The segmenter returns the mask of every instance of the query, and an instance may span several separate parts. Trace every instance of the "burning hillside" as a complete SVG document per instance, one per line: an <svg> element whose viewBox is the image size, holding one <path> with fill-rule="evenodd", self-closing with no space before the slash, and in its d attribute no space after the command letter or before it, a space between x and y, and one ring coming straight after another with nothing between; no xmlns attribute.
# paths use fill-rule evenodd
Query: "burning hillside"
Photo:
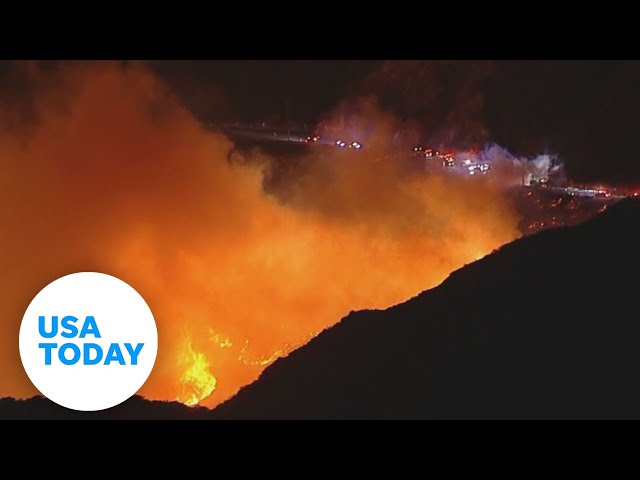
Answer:
<svg viewBox="0 0 640 480"><path fill-rule="evenodd" d="M442 282L452 271L478 259L521 235L518 226L522 220L503 179L518 177L508 162L492 171L501 173L477 179L407 167L407 155L392 142L398 119L369 102L364 102L358 121L367 125L363 148L310 149L283 166L280 158L259 148L245 148L239 157L233 141L220 131L209 131L170 93L165 84L143 66L87 63L43 69L29 63L16 66L24 80L23 98L0 99L0 223L4 233L0 243L0 258L4 273L0 301L0 360L3 366L0 396L28 397L36 393L20 365L17 344L19 321L30 298L51 280L75 271L98 271L115 275L135 287L150 305L158 325L159 347L155 369L140 393L149 398L215 406L258 377L268 364L304 344L352 310L390 307Z"/></svg>
<svg viewBox="0 0 640 480"><path fill-rule="evenodd" d="M75 271L99 271L115 275L135 287L147 301L158 323L159 347L155 369L140 393L151 398L214 406L251 381L273 360L310 339L353 309L390 306L442 281L451 271L482 256L517 236L517 218L500 188L489 183L468 184L444 177L407 174L392 161L395 152L384 140L395 119L391 115L374 111L376 127L356 162L341 150L318 157L311 153L304 169L294 171L286 188L267 183L275 159L256 150L246 164L228 162L233 143L221 133L207 131L168 91L162 82L142 66L90 63L43 69L31 64L17 65L24 80L24 97L0 104L0 184L0 223L3 229L0 252L4 275L0 312L2 333L0 396L28 397L36 393L21 367L15 340L23 310L34 293L51 280Z"/></svg>

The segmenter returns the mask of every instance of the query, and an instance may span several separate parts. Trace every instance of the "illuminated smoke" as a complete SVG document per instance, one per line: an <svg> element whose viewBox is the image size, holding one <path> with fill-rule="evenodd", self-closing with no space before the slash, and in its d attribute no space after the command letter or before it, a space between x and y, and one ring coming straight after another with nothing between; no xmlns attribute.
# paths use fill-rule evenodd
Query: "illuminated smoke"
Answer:
<svg viewBox="0 0 640 480"><path fill-rule="evenodd" d="M491 167L491 173L492 181L498 182L505 188L516 185L529 185L534 181L547 181L554 177L558 177L562 174L563 166L557 159L556 155L544 154L538 155L532 158L518 157L513 155L502 146L490 143L486 145L479 151L472 150L455 152L455 158L461 162L468 160L488 163Z"/></svg>
<svg viewBox="0 0 640 480"><path fill-rule="evenodd" d="M515 215L503 197L503 187L485 178L474 182L438 174L427 175L409 168L389 137L397 126L397 119L371 102L364 104L360 121L368 127L362 152L325 148L305 155L282 184L266 182L278 173L273 159L261 152L250 153L247 162L228 162L234 144L222 134L207 132L154 75L141 66L101 63L60 66L46 70L30 64L16 66L27 94L0 104L0 223L1 227L0 342L0 396L26 397L36 393L20 365L17 343L19 324L28 303L42 286L73 271L102 271L128 281L148 302L158 323L159 349L155 369L140 393L149 397L215 405L258 377L266 365L312 338L353 309L389 307L439 283L453 270L484 255L518 235Z"/></svg>

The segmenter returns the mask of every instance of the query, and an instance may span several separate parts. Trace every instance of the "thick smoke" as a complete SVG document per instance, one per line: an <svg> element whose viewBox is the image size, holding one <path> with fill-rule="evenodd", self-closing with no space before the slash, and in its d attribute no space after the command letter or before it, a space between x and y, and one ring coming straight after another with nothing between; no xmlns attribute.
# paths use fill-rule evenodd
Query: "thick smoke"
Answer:
<svg viewBox="0 0 640 480"><path fill-rule="evenodd" d="M530 185L535 182L555 180L563 184L563 166L556 155L546 154L541 154L532 158L518 157L512 154L502 146L492 143L488 143L480 150L457 151L455 157L458 162L470 161L491 164L491 179L505 188L517 185Z"/></svg>
<svg viewBox="0 0 640 480"><path fill-rule="evenodd" d="M486 254L518 235L515 215L503 197L503 187L484 178L478 181L416 171L406 165L389 139L398 121L374 103L365 102L360 117L366 128L366 148L357 153L323 147L301 159L287 181L266 187L277 163L265 153L254 152L245 163L228 162L234 144L222 134L209 132L172 96L162 82L142 66L102 63L58 66L17 65L25 89L0 105L0 205L2 284L0 296L0 396L29 396L36 393L21 367L17 344L19 323L31 298L54 278L76 271L100 271L114 275L133 285L149 303L159 327L159 352L155 369L140 393L153 398L182 400L191 404L214 391L203 403L214 406L257 377L264 366L332 324L353 309L389 307L441 282L451 271Z"/></svg>

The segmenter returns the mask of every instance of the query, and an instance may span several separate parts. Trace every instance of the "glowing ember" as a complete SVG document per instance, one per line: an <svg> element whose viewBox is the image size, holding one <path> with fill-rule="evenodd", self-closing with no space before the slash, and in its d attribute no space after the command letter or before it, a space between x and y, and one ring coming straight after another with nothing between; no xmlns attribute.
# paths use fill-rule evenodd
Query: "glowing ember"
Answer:
<svg viewBox="0 0 640 480"><path fill-rule="evenodd" d="M233 344L229 338L225 337L211 329L209 330L210 334L210 339L220 348L229 348L233 346Z"/></svg>
<svg viewBox="0 0 640 480"><path fill-rule="evenodd" d="M245 343L238 356L238 360L244 365L249 366L259 366L264 367L269 365L279 358L287 354L296 347L288 344L285 344L283 348L276 350L272 355L264 355L254 359L250 358L248 351L249 344L249 340L246 340Z"/></svg>

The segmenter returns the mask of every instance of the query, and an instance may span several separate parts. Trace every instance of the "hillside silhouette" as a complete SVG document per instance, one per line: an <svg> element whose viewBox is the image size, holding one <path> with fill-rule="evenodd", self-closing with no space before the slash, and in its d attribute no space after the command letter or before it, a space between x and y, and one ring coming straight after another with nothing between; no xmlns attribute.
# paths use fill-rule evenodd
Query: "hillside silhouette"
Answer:
<svg viewBox="0 0 640 480"><path fill-rule="evenodd" d="M388 310L354 312L308 344L268 367L258 381L248 386L214 411L214 418L367 419L640 418L640 384L635 380L640 362L640 320L637 313L640 266L640 201L626 199L579 226L544 231L505 245L499 251L451 274L441 285Z"/></svg>
<svg viewBox="0 0 640 480"><path fill-rule="evenodd" d="M210 415L210 410L203 407L188 407L178 402L156 401L148 400L140 396L136 395L121 404L106 410L94 412L81 412L67 409L41 396L37 396L24 400L18 400L11 398L0 398L0 420L24 419L35 420L80 420L85 419L108 420L193 420L205 418Z"/></svg>
<svg viewBox="0 0 640 480"><path fill-rule="evenodd" d="M455 272L439 286L390 309L353 312L307 344L265 369L260 379L212 411L202 408L191 408L172 402L151 402L136 396L111 410L92 413L68 411L40 397L22 401L0 398L0 418L284 419L504 419L640 418L640 388L635 376L640 363L640 320L635 310L638 303L637 277L640 273L640 201L628 199L608 208L605 212L578 226L544 231L507 244L494 253Z"/></svg>

